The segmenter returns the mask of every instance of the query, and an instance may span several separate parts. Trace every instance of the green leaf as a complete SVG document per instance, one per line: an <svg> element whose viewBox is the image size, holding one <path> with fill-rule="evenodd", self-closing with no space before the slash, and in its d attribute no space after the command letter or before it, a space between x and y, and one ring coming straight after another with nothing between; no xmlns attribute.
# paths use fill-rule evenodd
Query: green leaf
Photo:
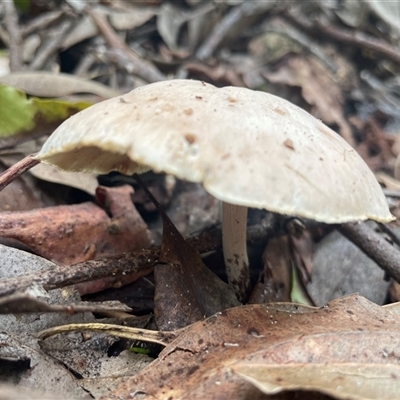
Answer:
<svg viewBox="0 0 400 400"><path fill-rule="evenodd" d="M64 120L73 114L86 108L93 104L88 102L69 102L62 100L46 99L32 98L31 100L35 106L37 111L49 122L52 122L60 119Z"/></svg>
<svg viewBox="0 0 400 400"><path fill-rule="evenodd" d="M292 261L291 270L291 291L290 296L291 302L307 305L311 306L313 305L311 301L310 300L309 295L307 294L303 284L301 283L299 275L295 266Z"/></svg>
<svg viewBox="0 0 400 400"><path fill-rule="evenodd" d="M30 7L30 0L14 0L14 3L18 9L24 13L26 13L29 11Z"/></svg>
<svg viewBox="0 0 400 400"><path fill-rule="evenodd" d="M149 354L150 352L150 350L146 348L138 347L131 347L130 346L129 351L137 354Z"/></svg>
<svg viewBox="0 0 400 400"><path fill-rule="evenodd" d="M9 136L16 132L23 130L28 130L32 129L34 125L35 107L33 106L31 101L26 99L26 95L24 93L9 86L1 85L0 90L0 136Z"/></svg>
<svg viewBox="0 0 400 400"><path fill-rule="evenodd" d="M62 100L42 99L34 97L28 99L24 92L10 86L0 84L0 137L3 138L12 136L22 132L28 132L34 129L39 120L42 124L58 122L62 122L70 116L92 104L88 102L70 102Z"/></svg>

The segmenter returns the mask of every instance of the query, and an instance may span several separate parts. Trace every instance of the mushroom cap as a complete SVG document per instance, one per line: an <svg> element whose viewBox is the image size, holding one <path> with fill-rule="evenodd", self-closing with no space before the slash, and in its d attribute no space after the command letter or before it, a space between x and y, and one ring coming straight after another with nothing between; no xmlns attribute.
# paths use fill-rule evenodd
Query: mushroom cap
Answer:
<svg viewBox="0 0 400 400"><path fill-rule="evenodd" d="M359 155L336 133L302 109L283 99L267 93L236 87L217 88L207 83L191 80L172 80L147 85L136 89L127 94L98 103L69 118L50 137L36 157L42 161L66 170L105 173L116 171L126 174L151 170L172 174L181 179L201 183L208 192L224 202L268 210L282 214L295 215L329 223L371 219L384 222L392 220L385 197L375 177Z"/></svg>

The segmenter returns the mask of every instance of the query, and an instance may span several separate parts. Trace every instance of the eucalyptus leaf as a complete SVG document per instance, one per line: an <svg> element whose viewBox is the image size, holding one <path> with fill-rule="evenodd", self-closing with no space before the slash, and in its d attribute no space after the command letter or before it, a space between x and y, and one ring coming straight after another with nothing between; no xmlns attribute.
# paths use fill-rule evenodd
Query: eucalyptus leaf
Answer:
<svg viewBox="0 0 400 400"><path fill-rule="evenodd" d="M45 97L60 97L80 93L88 93L96 95L106 99L117 96L118 92L101 83L77 77L72 75L61 73L56 74L47 72L17 72L4 76L0 76L0 83L15 87L23 91L27 94L34 96Z"/></svg>
<svg viewBox="0 0 400 400"><path fill-rule="evenodd" d="M32 131L40 121L40 124L52 124L61 122L77 112L91 105L89 102L71 102L60 100L32 98L27 98L26 94L20 90L9 86L0 84L0 138L9 137L20 133Z"/></svg>

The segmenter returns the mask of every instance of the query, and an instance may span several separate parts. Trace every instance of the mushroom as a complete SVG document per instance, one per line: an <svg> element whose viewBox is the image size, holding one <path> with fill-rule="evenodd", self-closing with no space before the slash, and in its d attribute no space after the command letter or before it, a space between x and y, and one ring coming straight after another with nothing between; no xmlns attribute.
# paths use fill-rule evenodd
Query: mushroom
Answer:
<svg viewBox="0 0 400 400"><path fill-rule="evenodd" d="M36 157L41 161L69 171L83 171L103 174L115 170L127 175L151 170L171 174L181 179L201 183L208 192L223 202L222 225L224 255L229 282L241 300L245 299L249 289L249 270L246 246L247 207L252 207L289 215L304 217L327 223L337 223L370 219L385 222L393 219L382 191L374 176L362 159L340 136L305 111L283 99L267 93L238 87L217 88L210 84L193 80L172 80L147 85L136 89L127 94L101 102L69 118L52 134Z"/></svg>

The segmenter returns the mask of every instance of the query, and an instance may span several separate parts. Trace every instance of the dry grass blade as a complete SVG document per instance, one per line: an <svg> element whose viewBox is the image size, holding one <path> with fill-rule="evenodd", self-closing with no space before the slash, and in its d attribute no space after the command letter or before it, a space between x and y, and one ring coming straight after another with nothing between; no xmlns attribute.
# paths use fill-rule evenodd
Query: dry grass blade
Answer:
<svg viewBox="0 0 400 400"><path fill-rule="evenodd" d="M110 324L92 323L87 324L71 324L47 329L38 333L38 337L43 340L56 334L80 331L102 332L106 334L132 340L137 340L160 344L166 346L177 338L184 331L172 331L168 332L154 331Z"/></svg>

